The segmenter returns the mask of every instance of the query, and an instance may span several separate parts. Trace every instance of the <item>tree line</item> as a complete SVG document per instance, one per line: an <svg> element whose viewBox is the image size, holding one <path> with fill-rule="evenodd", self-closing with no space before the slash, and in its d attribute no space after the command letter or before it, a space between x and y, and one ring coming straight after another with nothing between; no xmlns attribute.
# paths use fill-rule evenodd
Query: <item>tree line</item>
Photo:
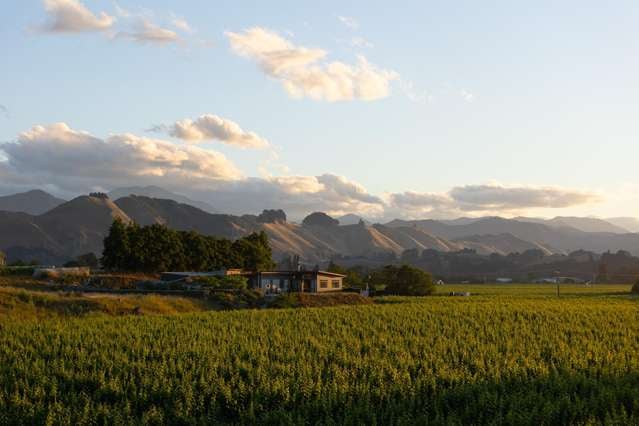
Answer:
<svg viewBox="0 0 639 426"><path fill-rule="evenodd" d="M200 234L194 231L177 231L161 225L140 226L134 223L127 224L116 218L104 240L104 249L101 261L103 268L111 270L147 272L174 271L206 271L233 268L239 268L253 270L267 270L273 268L272 252L265 232L254 233L234 241Z"/></svg>
<svg viewBox="0 0 639 426"><path fill-rule="evenodd" d="M339 265L331 261L328 267L328 271L345 275L344 282L345 287L358 288L362 289L368 286L370 290L392 295L423 296L429 295L435 293L435 285L431 274L420 269L406 264L398 265L387 265L381 268L375 269L367 269L363 267L355 267L347 268Z"/></svg>

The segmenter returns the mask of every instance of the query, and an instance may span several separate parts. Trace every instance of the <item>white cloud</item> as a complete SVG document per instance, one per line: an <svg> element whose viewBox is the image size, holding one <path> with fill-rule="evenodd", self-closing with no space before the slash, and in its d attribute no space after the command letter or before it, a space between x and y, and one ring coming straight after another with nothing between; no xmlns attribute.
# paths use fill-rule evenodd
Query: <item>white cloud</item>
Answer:
<svg viewBox="0 0 639 426"><path fill-rule="evenodd" d="M374 46L373 44L366 39L362 37L354 37L350 39L350 44L352 47L359 48L373 48Z"/></svg>
<svg viewBox="0 0 639 426"><path fill-rule="evenodd" d="M354 18L345 16L337 16L338 20L347 27L352 30L356 30L359 28L359 24Z"/></svg>
<svg viewBox="0 0 639 426"><path fill-rule="evenodd" d="M192 146L179 146L162 140L140 137L129 133L110 136L104 140L86 132L74 130L64 123L56 123L48 126L36 126L20 134L17 141L0 145L7 159L2 165L4 175L9 179L6 183L56 184L62 191L83 191L96 187L113 187L129 185L133 182L139 183L188 187L206 187L218 182L242 178L242 173L221 153Z"/></svg>
<svg viewBox="0 0 639 426"><path fill-rule="evenodd" d="M379 68L369 63L364 56L359 56L356 66L337 61L324 63L327 52L321 49L297 46L271 30L255 27L240 33L227 32L226 35L234 52L239 55L255 60L266 74L280 81L289 95L298 98L306 97L317 100L336 101L359 100L369 101L387 97L390 93L390 81L400 78L396 72Z"/></svg>
<svg viewBox="0 0 639 426"><path fill-rule="evenodd" d="M257 149L269 147L268 141L255 133L245 131L234 121L211 114L204 114L194 120L190 119L184 119L179 121L168 127L168 133L172 136L190 142L198 142L206 140L216 140L226 144L237 146L244 148L252 148ZM158 126L152 130L160 130L164 126Z"/></svg>
<svg viewBox="0 0 639 426"><path fill-rule="evenodd" d="M472 185L454 187L450 191L442 193L422 193L409 191L401 193L394 193L387 196L388 204L387 214L413 218L426 217L457 217L468 214L483 215L487 214L506 215L513 213L524 212L531 209L559 209L573 207L602 200L598 194L591 192L557 187L507 186L496 184Z"/></svg>
<svg viewBox="0 0 639 426"><path fill-rule="evenodd" d="M460 95L466 102L470 103L474 101L475 97L473 93L467 90L463 89L459 91Z"/></svg>
<svg viewBox="0 0 639 426"><path fill-rule="evenodd" d="M102 31L110 29L115 22L115 18L102 11L97 15L92 12L78 0L44 0L44 6L48 16L48 20L41 28L42 31L56 33L73 33L97 31Z"/></svg>
<svg viewBox="0 0 639 426"><path fill-rule="evenodd" d="M323 211L333 215L339 215L351 212L360 212L369 216L378 216L383 212L384 208L382 201L378 198L364 192L344 190L350 185L361 189L361 185L339 176L326 174L319 176L284 176L260 178L250 178L227 182L207 191L202 191L192 194L200 199L208 200L229 213L240 214L259 212L263 209L283 208L291 218L301 218L313 211Z"/></svg>
<svg viewBox="0 0 639 426"><path fill-rule="evenodd" d="M136 42L141 43L166 44L179 42L181 40L176 32L166 28L163 28L146 19L142 19L131 31L122 31L117 34L117 37L124 38L128 38Z"/></svg>
<svg viewBox="0 0 639 426"><path fill-rule="evenodd" d="M193 29L186 19L179 17L174 16L171 20L171 24L177 29L186 33L192 34L194 31Z"/></svg>
<svg viewBox="0 0 639 426"><path fill-rule="evenodd" d="M465 210L515 210L529 208L564 208L597 201L601 198L595 193L556 187L506 186L495 184L487 185L470 185L453 188L450 192L450 196L455 202L459 203L461 208Z"/></svg>
<svg viewBox="0 0 639 426"><path fill-rule="evenodd" d="M0 194L20 189L44 188L60 195L71 196L97 189L110 190L119 187L137 185L156 185L206 201L223 211L236 214L258 212L265 208L284 208L291 217L300 218L312 211L324 211L330 214L358 213L367 217L388 218L398 217L413 218L435 218L493 214L512 215L532 209L565 209L601 201L601 197L596 193L566 188L539 186L508 186L495 183L480 185L457 186L446 192L432 193L410 191L387 194L381 197L371 193L359 183L338 175L326 173L318 176L281 176L247 177L221 153L191 145L177 144L127 133L101 138L87 132L75 130L62 122L44 126L36 126L20 134L15 142L0 144Z"/></svg>

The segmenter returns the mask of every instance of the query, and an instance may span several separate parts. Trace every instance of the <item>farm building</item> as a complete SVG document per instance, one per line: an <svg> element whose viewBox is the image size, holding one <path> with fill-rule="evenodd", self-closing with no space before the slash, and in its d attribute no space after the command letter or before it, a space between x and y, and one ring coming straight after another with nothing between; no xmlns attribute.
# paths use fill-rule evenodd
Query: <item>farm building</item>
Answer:
<svg viewBox="0 0 639 426"><path fill-rule="evenodd" d="M219 276L240 275L247 278L250 287L254 289L258 289L267 294L275 294L291 292L321 293L339 291L343 290L343 281L345 275L324 271L317 270L309 271L245 271L237 269L230 269L210 272L167 272L162 274L161 279L164 281L178 281L184 279L211 276Z"/></svg>

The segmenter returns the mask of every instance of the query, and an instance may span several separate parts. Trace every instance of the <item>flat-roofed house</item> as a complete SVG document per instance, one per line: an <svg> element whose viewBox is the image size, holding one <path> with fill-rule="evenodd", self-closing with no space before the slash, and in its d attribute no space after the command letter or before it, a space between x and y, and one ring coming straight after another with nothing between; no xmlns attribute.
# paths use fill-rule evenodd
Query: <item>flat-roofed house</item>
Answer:
<svg viewBox="0 0 639 426"><path fill-rule="evenodd" d="M323 293L343 290L343 280L345 275L324 271L315 270L317 271L266 271L253 273L249 278L251 288L259 289L268 294L290 292Z"/></svg>
<svg viewBox="0 0 639 426"><path fill-rule="evenodd" d="M180 281L188 279L196 279L200 277L220 276L239 275L245 277L248 281L250 288L261 290L266 294L277 294L289 292L320 293L325 293L339 291L343 290L343 281L345 275L320 270L304 271L249 271L237 269L228 269L219 271L203 272L166 272L162 274L162 281Z"/></svg>

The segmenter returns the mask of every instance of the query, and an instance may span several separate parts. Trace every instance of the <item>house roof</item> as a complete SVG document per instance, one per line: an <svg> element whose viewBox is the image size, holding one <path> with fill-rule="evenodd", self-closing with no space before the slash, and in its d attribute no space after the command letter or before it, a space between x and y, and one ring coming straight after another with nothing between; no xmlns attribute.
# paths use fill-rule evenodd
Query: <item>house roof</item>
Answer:
<svg viewBox="0 0 639 426"><path fill-rule="evenodd" d="M312 271L266 271L258 272L262 275L284 275L303 274L324 275L322 276L336 277L345 278L346 275L325 271L316 271L310 270Z"/></svg>

